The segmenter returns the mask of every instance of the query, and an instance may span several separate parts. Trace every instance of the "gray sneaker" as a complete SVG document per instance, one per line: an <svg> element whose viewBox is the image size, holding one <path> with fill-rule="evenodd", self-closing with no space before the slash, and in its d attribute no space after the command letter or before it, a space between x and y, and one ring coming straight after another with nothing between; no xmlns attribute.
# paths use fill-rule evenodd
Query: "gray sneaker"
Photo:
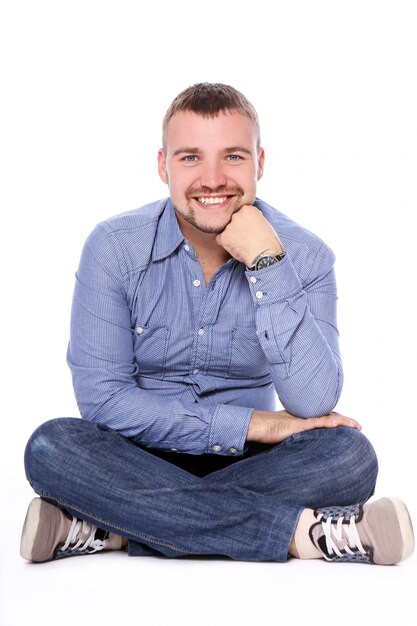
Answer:
<svg viewBox="0 0 417 626"><path fill-rule="evenodd" d="M324 558L329 561L342 561L361 562L388 565L396 564L408 558L412 554L414 547L414 541L412 523L406 506L399 498L382 498L374 502L343 507L333 507L321 508L314 511L317 522L310 527L310 538L316 548L322 553Z"/></svg>
<svg viewBox="0 0 417 626"><path fill-rule="evenodd" d="M71 516L59 508L39 498L35 498L30 503L25 520L22 533L20 551L21 556L28 561L37 562L42 562L67 556L91 554L105 549L107 544L106 540L108 533L87 522Z"/></svg>

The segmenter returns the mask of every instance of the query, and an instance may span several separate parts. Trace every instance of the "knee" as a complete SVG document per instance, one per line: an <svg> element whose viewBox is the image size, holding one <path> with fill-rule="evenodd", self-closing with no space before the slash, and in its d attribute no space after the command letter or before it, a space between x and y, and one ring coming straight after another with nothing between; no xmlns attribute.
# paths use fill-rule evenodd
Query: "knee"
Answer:
<svg viewBox="0 0 417 626"><path fill-rule="evenodd" d="M77 418L57 418L48 421L39 426L33 433L29 439L25 448L24 459L25 470L27 479L36 490L40 488L40 484L47 473L47 468L54 464L59 464L59 456L58 449L63 443L63 435L69 424L81 421Z"/></svg>
<svg viewBox="0 0 417 626"><path fill-rule="evenodd" d="M359 431L345 427L339 427L333 430L333 451L332 456L334 461L333 474L335 480L340 486L341 499L346 499L346 503L366 501L374 492L378 471L378 461L374 448L368 439Z"/></svg>

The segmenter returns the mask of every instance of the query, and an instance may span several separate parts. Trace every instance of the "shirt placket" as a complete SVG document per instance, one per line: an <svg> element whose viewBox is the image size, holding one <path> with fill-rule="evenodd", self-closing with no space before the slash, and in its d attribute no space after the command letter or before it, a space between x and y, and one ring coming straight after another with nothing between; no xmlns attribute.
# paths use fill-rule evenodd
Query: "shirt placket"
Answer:
<svg viewBox="0 0 417 626"><path fill-rule="evenodd" d="M195 323L193 331L194 336L192 346L190 367L189 372L190 376L201 392L211 390L211 385L205 377L209 365L212 340L212 328L218 317L221 300L229 278L228 264L223 265L206 286L202 269L200 263L193 253L191 245L186 243L183 250L187 253L185 260L192 290L193 316Z"/></svg>

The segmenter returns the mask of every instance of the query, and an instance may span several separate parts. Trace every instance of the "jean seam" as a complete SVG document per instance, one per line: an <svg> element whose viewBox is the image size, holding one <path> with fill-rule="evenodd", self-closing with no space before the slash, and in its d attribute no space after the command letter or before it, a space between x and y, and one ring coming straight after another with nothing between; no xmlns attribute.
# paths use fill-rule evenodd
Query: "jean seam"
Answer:
<svg viewBox="0 0 417 626"><path fill-rule="evenodd" d="M42 497L52 500L64 508L77 511L82 515L85 515L90 518L99 523L101 522L112 528L128 534L134 536L133 542L135 539L149 542L156 545L171 549L180 553L192 555L196 555L200 553L190 551L175 547L175 546L142 534L133 532L125 528L118 526L79 508L46 493L38 491L37 493Z"/></svg>

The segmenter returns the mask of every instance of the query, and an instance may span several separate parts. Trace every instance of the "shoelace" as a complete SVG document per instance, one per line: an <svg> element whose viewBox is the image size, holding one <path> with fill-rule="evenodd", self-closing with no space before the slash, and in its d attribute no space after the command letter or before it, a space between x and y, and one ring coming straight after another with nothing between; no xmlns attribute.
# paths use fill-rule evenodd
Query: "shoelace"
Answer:
<svg viewBox="0 0 417 626"><path fill-rule="evenodd" d="M95 535L97 527L84 520L79 520L75 517L74 517L65 543L60 550L60 553L67 551L87 551L91 553L104 549L107 543L106 540L95 539Z"/></svg>
<svg viewBox="0 0 417 626"><path fill-rule="evenodd" d="M322 521L322 526L326 542L326 547L330 557L334 553L340 557L344 556L342 551L354 556L354 550L359 550L363 555L368 554L361 542L355 521L355 517L352 515L349 520L348 524L344 523L343 515L335 522L330 516L324 521ZM319 522L323 516L321 512L317 518ZM345 532L345 539L342 537Z"/></svg>

